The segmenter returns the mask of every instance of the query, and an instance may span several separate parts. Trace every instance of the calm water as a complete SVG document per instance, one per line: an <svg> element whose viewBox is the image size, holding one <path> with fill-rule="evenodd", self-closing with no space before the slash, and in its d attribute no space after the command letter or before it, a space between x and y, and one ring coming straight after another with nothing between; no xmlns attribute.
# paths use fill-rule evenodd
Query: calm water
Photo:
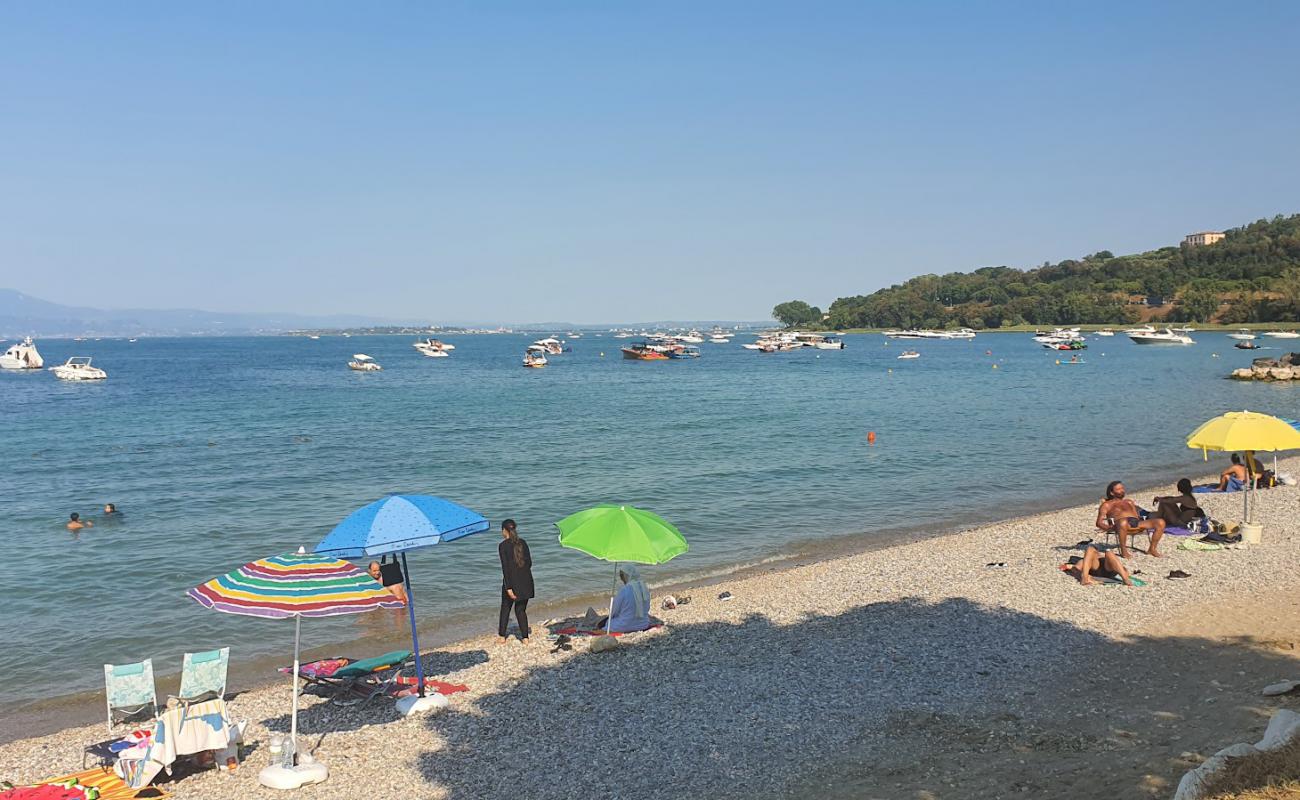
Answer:
<svg viewBox="0 0 1300 800"><path fill-rule="evenodd" d="M391 492L434 493L462 502L495 522L514 516L532 547L541 598L604 590L609 568L555 543L553 521L594 503L617 501L648 507L679 524L693 549L668 566L646 570L652 579L756 559L801 540L911 525L963 524L1095 488L1116 477L1138 482L1143 472L1208 471L1181 441L1200 421L1226 410L1249 409L1300 417L1300 388L1222 380L1228 370L1251 360L1221 334L1198 333L1196 347L1138 347L1122 337L1092 340L1084 366L1055 366L1056 357L1021 334L985 334L970 342L890 342L877 335L847 336L848 350L764 355L732 345L703 344L699 361L632 363L617 357L619 340L587 334L543 371L520 367L525 336L450 336L457 349L450 359L425 359L409 346L414 337L170 339L37 343L49 364L88 354L111 375L106 383L68 384L42 374L0 374L6 434L0 441L0 476L10 557L0 576L0 709L23 698L102 686L101 663L153 657L158 672L175 671L185 650L231 645L237 659L288 652L288 625L213 613L184 598L183 590L252 559L314 544L353 509ZM461 609L495 606L499 584L495 530L411 556L422 621ZM346 640L399 621L364 621L364 616L305 624L306 646ZM104 502L118 503L125 521L73 535L63 528L70 510L96 518ZM375 356L387 369L379 374L353 373L344 364L359 350ZM895 360L905 346L923 352L917 361Z"/></svg>

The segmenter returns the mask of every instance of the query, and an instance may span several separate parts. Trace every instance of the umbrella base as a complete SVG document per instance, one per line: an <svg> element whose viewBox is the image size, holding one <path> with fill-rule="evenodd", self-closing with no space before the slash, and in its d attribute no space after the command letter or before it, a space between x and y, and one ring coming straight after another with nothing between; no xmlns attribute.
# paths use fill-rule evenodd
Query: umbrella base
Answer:
<svg viewBox="0 0 1300 800"><path fill-rule="evenodd" d="M395 704L396 710L404 717L408 717L418 713L437 711L446 708L449 704L447 698L440 694L432 692L423 697L414 695L398 698Z"/></svg>
<svg viewBox="0 0 1300 800"><path fill-rule="evenodd" d="M276 765L266 767L259 772L258 779L262 785L270 788L284 790L295 789L305 785L323 782L328 778L329 770L323 763L317 762L299 764L294 767L287 767Z"/></svg>
<svg viewBox="0 0 1300 800"><path fill-rule="evenodd" d="M1242 543L1255 544L1259 544L1262 539L1262 525L1257 523L1241 522L1239 526L1239 531Z"/></svg>

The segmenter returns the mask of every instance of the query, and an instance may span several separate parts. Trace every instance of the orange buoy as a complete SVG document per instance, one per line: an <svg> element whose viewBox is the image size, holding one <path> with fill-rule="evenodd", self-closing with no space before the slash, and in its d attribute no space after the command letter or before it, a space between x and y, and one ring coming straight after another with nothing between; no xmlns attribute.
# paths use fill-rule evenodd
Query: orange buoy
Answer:
<svg viewBox="0 0 1300 800"><path fill-rule="evenodd" d="M867 435L867 439L869 444L874 444L876 439L876 433L873 431L869 431Z"/></svg>

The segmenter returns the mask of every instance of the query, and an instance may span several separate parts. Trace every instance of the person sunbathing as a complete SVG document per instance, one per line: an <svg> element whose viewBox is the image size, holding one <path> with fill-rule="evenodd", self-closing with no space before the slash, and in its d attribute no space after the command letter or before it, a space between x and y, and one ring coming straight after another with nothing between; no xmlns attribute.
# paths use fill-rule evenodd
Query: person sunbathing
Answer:
<svg viewBox="0 0 1300 800"><path fill-rule="evenodd" d="M1130 536L1139 531L1144 530L1149 532L1150 542L1147 553L1154 557L1163 557L1158 551L1158 545L1166 526L1165 520L1158 517L1142 519L1135 503L1127 498L1125 488L1121 481L1113 481L1106 488L1105 498L1100 504L1095 524L1098 529L1108 532L1113 530L1118 536L1120 548L1120 557L1125 558L1132 557L1127 543Z"/></svg>
<svg viewBox="0 0 1300 800"><path fill-rule="evenodd" d="M1241 456L1234 452L1231 456L1231 466L1221 474L1221 479L1216 491L1228 491L1230 479L1235 481L1235 490L1239 490L1244 487L1248 478L1248 472L1242 461Z"/></svg>
<svg viewBox="0 0 1300 800"><path fill-rule="evenodd" d="M1153 499L1153 504L1157 505L1157 516L1165 521L1167 527L1181 527L1185 528L1194 520L1205 516L1194 496L1192 482L1187 478L1182 478L1177 483L1177 490L1179 494L1171 496L1158 496Z"/></svg>
<svg viewBox="0 0 1300 800"><path fill-rule="evenodd" d="M1094 585L1093 575L1102 578L1119 578L1125 585L1134 586L1133 582L1121 559L1116 556L1112 551L1102 549L1091 545L1086 548L1082 559L1076 563L1071 571L1076 575L1083 586Z"/></svg>

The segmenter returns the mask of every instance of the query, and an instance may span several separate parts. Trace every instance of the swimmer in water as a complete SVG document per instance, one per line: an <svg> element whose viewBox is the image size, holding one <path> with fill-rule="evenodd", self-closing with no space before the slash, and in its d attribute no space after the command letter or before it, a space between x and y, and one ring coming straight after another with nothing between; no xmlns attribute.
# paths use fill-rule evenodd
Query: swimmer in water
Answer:
<svg viewBox="0 0 1300 800"><path fill-rule="evenodd" d="M66 526L68 530L76 531L88 527L93 527L93 523L89 520L82 521L79 514L73 511L70 515L70 520Z"/></svg>
<svg viewBox="0 0 1300 800"><path fill-rule="evenodd" d="M391 584L385 584L382 573L381 566L378 561L372 561L368 566L367 573L375 580L383 584L385 589L404 604L408 602L404 583L400 582L396 582Z"/></svg>

